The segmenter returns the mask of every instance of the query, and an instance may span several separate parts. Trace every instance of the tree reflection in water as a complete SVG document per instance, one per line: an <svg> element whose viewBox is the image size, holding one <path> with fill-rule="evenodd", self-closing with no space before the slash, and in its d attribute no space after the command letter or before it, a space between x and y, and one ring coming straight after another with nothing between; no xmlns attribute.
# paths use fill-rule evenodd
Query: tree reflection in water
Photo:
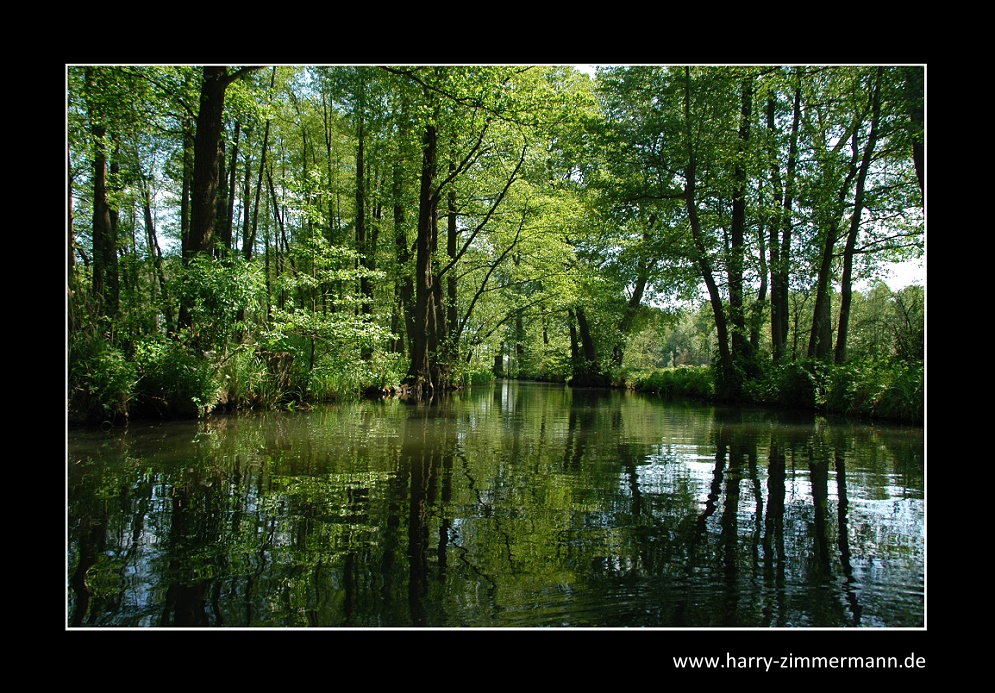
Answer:
<svg viewBox="0 0 995 693"><path fill-rule="evenodd" d="M505 382L424 404L395 401L345 403L310 412L256 415L138 427L111 433L71 431L68 466L67 624L82 627L554 627L585 626L711 627L842 627L917 626L924 620L924 523L922 430L834 423L822 419L678 404L630 393Z"/></svg>

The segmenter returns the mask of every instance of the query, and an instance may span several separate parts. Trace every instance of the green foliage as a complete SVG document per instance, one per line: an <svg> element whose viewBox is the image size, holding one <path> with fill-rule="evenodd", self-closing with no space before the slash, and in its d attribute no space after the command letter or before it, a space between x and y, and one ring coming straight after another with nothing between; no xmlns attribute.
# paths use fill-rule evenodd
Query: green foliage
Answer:
<svg viewBox="0 0 995 693"><path fill-rule="evenodd" d="M759 377L746 383L745 390L748 398L757 403L772 406L810 410L816 408L823 400L827 376L827 365L821 361L814 359L773 364L766 367Z"/></svg>
<svg viewBox="0 0 995 693"><path fill-rule="evenodd" d="M329 355L324 353L309 375L306 392L312 398L319 401L330 401L350 398L355 396L362 390L362 378L364 370L359 363L353 362L344 365Z"/></svg>
<svg viewBox="0 0 995 693"><path fill-rule="evenodd" d="M161 339L150 339L136 344L135 361L140 377L135 393L134 411L137 415L190 418L207 414L217 405L223 390L214 371L213 364L208 355L192 352L183 343Z"/></svg>
<svg viewBox="0 0 995 693"><path fill-rule="evenodd" d="M181 216L193 126L202 71L198 66L68 66L67 88L71 232L77 263L70 276L69 409L74 418L103 420L137 412L202 414L216 407L248 408L344 397L393 387L404 378L408 362L385 348L401 325L413 274L422 133L429 122L438 129L438 214L444 215L451 191L459 219L454 262L440 232L435 281L457 280L456 299L441 294L444 308L456 308L457 348L441 352L452 384L490 381L495 353L507 354L507 376L562 382L574 375L567 310L582 307L590 327L598 378L675 396L731 396L756 403L915 419L921 412L925 297L921 286L892 293L883 282L853 296L846 357L857 364L841 370L806 361L770 364L762 334L756 362L738 361L728 374L710 371L719 355L713 307L699 300L703 259L710 264L726 302L730 261L743 259L745 284L756 289L767 252L762 234L746 233L744 258L730 257L726 234L742 166L748 181L746 228L757 231L785 223L793 229L788 358L803 357L811 325L821 237L839 222L855 144L866 140L866 85L872 72L862 67L783 68L630 66L601 69L595 83L567 68L534 66L282 67L252 73L227 90L225 114L226 170L239 185L218 192L231 211L236 243L253 244L250 261L238 251L223 259L180 259ZM867 204L877 216L861 230L856 280L872 277L883 262L921 253L922 211L909 152L915 133L904 106L905 73L889 67L885 134L891 140L872 164ZM112 324L101 321L92 282L95 136L109 154L107 197L116 219L121 305ZM789 131L796 85L802 98L793 217L781 219L776 188L786 184ZM693 238L684 192L689 153L695 154L698 238ZM754 120L749 143L740 140L740 98L747 76L754 87ZM272 178L258 179L255 167L265 145ZM637 311L627 306L636 286L644 289ZM365 171L362 191L356 191L360 151ZM357 238L361 208L366 236Z"/></svg>
<svg viewBox="0 0 995 693"><path fill-rule="evenodd" d="M825 405L826 412L849 416L874 417L922 423L924 414L924 370L922 364L907 364L898 362L860 361L834 367L828 382Z"/></svg>
<svg viewBox="0 0 995 693"><path fill-rule="evenodd" d="M375 350L368 359L346 359L338 358L332 353L323 354L310 374L307 389L308 397L315 400L326 401L346 399L358 396L364 393L384 393L392 390L399 385L407 370L407 362L403 355L394 354L381 350Z"/></svg>
<svg viewBox="0 0 995 693"><path fill-rule="evenodd" d="M467 373L464 377L464 381L467 386L480 385L485 385L493 382L496 378L492 370L484 368L478 368Z"/></svg>
<svg viewBox="0 0 995 693"><path fill-rule="evenodd" d="M236 338L245 325L239 322L239 316L251 312L261 305L265 305L265 288L260 267L236 258L223 262L218 262L206 256L198 256L191 259L173 291L181 303L189 308L190 328L187 338L191 344L195 344L205 349L222 349Z"/></svg>
<svg viewBox="0 0 995 693"><path fill-rule="evenodd" d="M743 377L739 402L780 408L814 411L865 418L876 418L922 424L924 416L924 368L922 362L912 363L881 361L852 362L842 366L836 366L817 359L763 364L760 374L752 378ZM719 370L709 366L647 369L626 368L617 372L612 379L616 385L632 390L654 393L669 397L708 400L722 394Z"/></svg>
<svg viewBox="0 0 995 693"><path fill-rule="evenodd" d="M286 309L273 311L274 319L273 328L264 334L268 352L291 354L293 366L287 385L297 399L334 399L371 388L381 389L395 385L400 379L395 377L400 368L396 358L383 353L383 347L392 335L377 324L351 311L322 314L290 306Z"/></svg>
<svg viewBox="0 0 995 693"><path fill-rule="evenodd" d="M622 377L622 381L628 389L656 393L669 397L680 397L703 400L710 399L715 393L715 384L714 375L710 367L681 366L683 367L628 372Z"/></svg>
<svg viewBox="0 0 995 693"><path fill-rule="evenodd" d="M291 354L292 364L286 384L293 398L321 400L338 399L371 389L382 390L396 385L404 371L397 358L384 352L384 347L394 336L382 326L385 321L363 311L364 299L358 292L360 279L381 280L384 274L361 267L359 254L349 248L333 245L320 236L313 236L300 243L296 264L300 271L281 276L277 283L279 290L287 297L282 306L272 308L271 328L261 334L268 352Z"/></svg>
<svg viewBox="0 0 995 693"><path fill-rule="evenodd" d="M565 382L572 372L571 357L566 349L544 349L540 354L533 368L522 376L531 379L548 382Z"/></svg>
<svg viewBox="0 0 995 693"><path fill-rule="evenodd" d="M892 369L893 377L887 390L881 395L875 414L883 418L906 421L920 424L924 422L925 393L925 371L923 362L907 364L903 363L895 364Z"/></svg>
<svg viewBox="0 0 995 693"><path fill-rule="evenodd" d="M761 376L746 383L745 391L749 401L762 405L804 410L817 410L832 414L865 418L877 418L922 423L924 408L924 371L922 362L910 364L880 360L851 361L843 365L832 365L815 359L767 365Z"/></svg>
<svg viewBox="0 0 995 693"><path fill-rule="evenodd" d="M898 360L909 364L922 363L925 358L925 302L924 287L916 285L911 285L895 293L893 303L893 315L892 330L894 337L894 350Z"/></svg>
<svg viewBox="0 0 995 693"><path fill-rule="evenodd" d="M266 408L274 406L283 395L274 385L274 381L267 369L266 363L255 349L247 348L239 348L222 361L218 370L218 379L222 389L218 405L230 409L238 409L259 407Z"/></svg>
<svg viewBox="0 0 995 693"><path fill-rule="evenodd" d="M879 399L888 386L888 375L872 363L856 362L840 366L835 368L829 381L826 400L826 407L831 412L849 415L866 415L871 413Z"/></svg>
<svg viewBox="0 0 995 693"><path fill-rule="evenodd" d="M636 327L626 345L624 366L637 369L666 368L684 366L705 366L710 364L715 350L715 327L709 306L705 304L697 310L690 308L673 309L666 311L646 306L641 312L644 322Z"/></svg>
<svg viewBox="0 0 995 693"><path fill-rule="evenodd" d="M139 377L136 365L128 360L125 353L98 334L74 339L70 344L68 360L68 412L72 421L91 423L107 420L114 421L120 416L127 416L135 385Z"/></svg>
<svg viewBox="0 0 995 693"><path fill-rule="evenodd" d="M855 292L852 306L847 354L848 360L879 360L896 359L909 364L923 361L925 345L925 299L923 286L910 285L893 292L882 280L877 280L864 292Z"/></svg>
<svg viewBox="0 0 995 693"><path fill-rule="evenodd" d="M398 387L407 372L408 360L404 354L392 353L382 349L378 349L373 351L369 359L363 360L366 368L363 380L363 391L375 390L384 391Z"/></svg>

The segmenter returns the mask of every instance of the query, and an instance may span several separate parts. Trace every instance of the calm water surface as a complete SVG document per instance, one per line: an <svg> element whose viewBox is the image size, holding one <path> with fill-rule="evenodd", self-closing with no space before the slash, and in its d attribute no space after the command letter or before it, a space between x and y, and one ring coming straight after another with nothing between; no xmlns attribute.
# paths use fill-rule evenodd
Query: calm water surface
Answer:
<svg viewBox="0 0 995 693"><path fill-rule="evenodd" d="M925 619L925 521L923 428L836 423L815 416L677 404L638 394L500 381L424 406L393 400L330 405L314 411L214 417L200 422L137 423L107 432L70 430L67 442L67 626L74 627L560 628L564 627L757 628L919 627Z"/></svg>

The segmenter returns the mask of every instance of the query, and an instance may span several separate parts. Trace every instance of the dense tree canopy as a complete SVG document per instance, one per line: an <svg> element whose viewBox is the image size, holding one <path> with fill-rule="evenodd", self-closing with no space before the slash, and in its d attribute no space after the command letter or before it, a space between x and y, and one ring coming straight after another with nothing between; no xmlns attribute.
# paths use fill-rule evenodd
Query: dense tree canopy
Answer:
<svg viewBox="0 0 995 693"><path fill-rule="evenodd" d="M594 78L567 65L217 66L69 65L67 69L67 324L69 411L80 419L120 415L204 413L212 409L322 400L368 390L391 390L423 398L494 375L566 381L578 386L620 384L630 372L694 365L713 367L719 396L742 397L772 364L811 360L842 365L857 359L922 362L924 316L922 286L894 293L879 280L889 262L922 257L924 246L924 68L920 66L644 66L599 68Z"/></svg>

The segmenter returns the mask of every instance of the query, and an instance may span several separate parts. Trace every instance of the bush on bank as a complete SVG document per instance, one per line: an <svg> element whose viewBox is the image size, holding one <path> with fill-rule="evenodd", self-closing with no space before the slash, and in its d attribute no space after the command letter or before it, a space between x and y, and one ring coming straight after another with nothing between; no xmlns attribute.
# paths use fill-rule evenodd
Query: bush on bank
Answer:
<svg viewBox="0 0 995 693"><path fill-rule="evenodd" d="M137 364L129 360L123 352L98 336L89 335L71 344L68 354L67 393L69 421L73 423L88 423L108 420L112 422L121 417L126 417L139 379Z"/></svg>
<svg viewBox="0 0 995 693"><path fill-rule="evenodd" d="M877 418L918 423L924 422L925 383L923 363L856 362L833 368L827 383L824 407L827 412L851 416Z"/></svg>
<svg viewBox="0 0 995 693"><path fill-rule="evenodd" d="M923 362L858 361L837 366L813 359L766 365L758 376L744 383L741 403L789 409L815 410L828 414L859 418L877 419L920 424L924 423L925 382ZM619 376L619 384L629 389L672 397L706 400L716 400L716 377L712 367L703 366L625 372Z"/></svg>
<svg viewBox="0 0 995 693"><path fill-rule="evenodd" d="M73 424L97 424L131 418L195 418L219 410L269 409L309 402L342 399L358 396L365 390L381 389L394 383L403 373L397 359L382 354L351 369L338 369L321 359L308 369L306 360L291 352L276 352L250 345L241 345L224 353L200 352L178 342L163 338L137 342L128 350L99 339L81 340L69 347L67 389L68 423Z"/></svg>
<svg viewBox="0 0 995 693"><path fill-rule="evenodd" d="M679 366L681 367L636 371L627 371L621 375L620 384L628 389L658 394L667 397L681 397L700 400L711 400L715 394L715 380L712 368L705 366Z"/></svg>

